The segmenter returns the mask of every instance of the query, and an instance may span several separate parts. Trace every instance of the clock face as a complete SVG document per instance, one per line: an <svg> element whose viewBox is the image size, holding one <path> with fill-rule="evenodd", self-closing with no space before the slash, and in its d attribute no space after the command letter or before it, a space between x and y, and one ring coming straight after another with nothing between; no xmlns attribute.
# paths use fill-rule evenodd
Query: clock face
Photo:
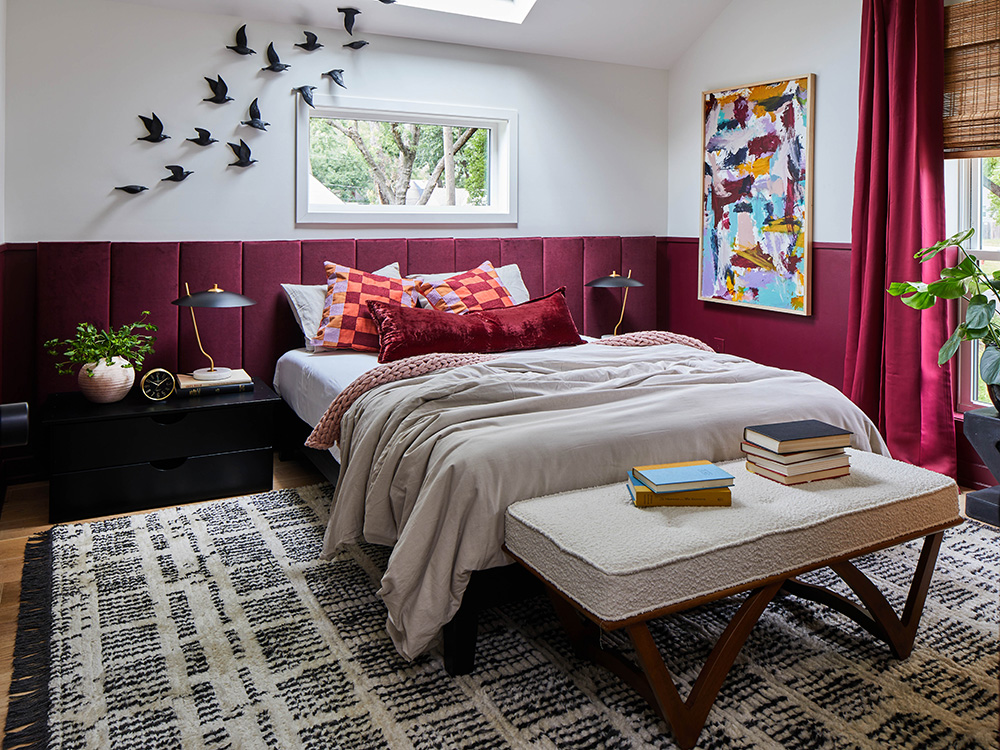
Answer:
<svg viewBox="0 0 1000 750"><path fill-rule="evenodd" d="M141 388L144 395L148 398L155 401L163 400L170 396L174 391L175 385L174 377L169 371L159 368L151 370L143 376L141 383Z"/></svg>

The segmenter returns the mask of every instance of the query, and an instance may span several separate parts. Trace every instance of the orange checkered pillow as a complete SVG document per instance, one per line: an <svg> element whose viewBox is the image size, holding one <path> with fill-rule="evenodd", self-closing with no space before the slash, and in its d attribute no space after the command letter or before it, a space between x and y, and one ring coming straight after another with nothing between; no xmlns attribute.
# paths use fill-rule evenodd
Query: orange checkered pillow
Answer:
<svg viewBox="0 0 1000 750"><path fill-rule="evenodd" d="M371 299L391 302L408 307L416 307L415 281L376 275L327 261L324 265L327 274L328 286L322 317L316 336L310 342L314 347L379 352L379 337L377 327L366 304Z"/></svg>
<svg viewBox="0 0 1000 750"><path fill-rule="evenodd" d="M509 292L501 283L491 261L486 261L476 268L447 278L437 283L432 283L419 279L415 280L417 291L424 296L433 308L441 311L462 314L470 311L483 310L515 306Z"/></svg>

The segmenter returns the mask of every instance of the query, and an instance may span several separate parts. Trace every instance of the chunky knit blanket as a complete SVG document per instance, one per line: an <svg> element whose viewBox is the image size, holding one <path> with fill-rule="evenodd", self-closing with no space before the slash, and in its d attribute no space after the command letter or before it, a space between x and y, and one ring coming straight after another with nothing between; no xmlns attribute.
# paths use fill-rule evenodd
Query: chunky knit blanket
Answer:
<svg viewBox="0 0 1000 750"><path fill-rule="evenodd" d="M435 371L480 363L502 357L510 353L494 354L460 353L432 353L402 359L376 367L357 378L336 397L305 442L306 447L317 449L328 449L340 440L341 419L353 403L366 392L380 385L427 374ZM592 343L608 346L650 346L670 344L681 344L707 351L714 351L708 345L696 338L665 331L640 331L602 339Z"/></svg>

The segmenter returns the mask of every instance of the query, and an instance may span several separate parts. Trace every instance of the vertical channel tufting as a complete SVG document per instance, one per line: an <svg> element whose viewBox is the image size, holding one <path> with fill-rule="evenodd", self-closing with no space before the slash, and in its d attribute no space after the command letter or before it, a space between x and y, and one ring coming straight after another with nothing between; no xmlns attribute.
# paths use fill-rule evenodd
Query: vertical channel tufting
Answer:
<svg viewBox="0 0 1000 750"><path fill-rule="evenodd" d="M541 296L558 286L550 284L545 276L542 263L543 257L543 240L539 238L503 238L500 242L500 259L501 265L516 263L519 267L526 287L533 298Z"/></svg>
<svg viewBox="0 0 1000 750"><path fill-rule="evenodd" d="M284 283L299 283L301 270L301 247L298 241L243 242L243 293L255 300L258 304L243 309L242 331L244 367L251 376L264 380L269 385L273 382L274 364L284 351L301 346L302 336L279 284Z"/></svg>
<svg viewBox="0 0 1000 750"><path fill-rule="evenodd" d="M334 240L302 240L301 245L301 283L310 285L317 284L326 284L326 276L324 268L324 262L331 262L354 268L357 268L356 247L355 239L336 239Z"/></svg>
<svg viewBox="0 0 1000 750"><path fill-rule="evenodd" d="M657 275L657 242L655 237L622 237L621 242L622 268L621 273L626 275L631 268L632 277L643 283L644 287L635 287L630 289L627 301L625 319L619 332L625 332L657 329L658 282Z"/></svg>
<svg viewBox="0 0 1000 750"><path fill-rule="evenodd" d="M407 272L429 274L462 270L456 267L455 252L455 240L450 238L438 238L434 239L411 239L407 241Z"/></svg>
<svg viewBox="0 0 1000 750"><path fill-rule="evenodd" d="M407 259L407 239L397 238L399 239L383 239L357 240L357 269L370 272L378 269L393 262L398 262L400 267L400 273L405 276L408 272Z"/></svg>
<svg viewBox="0 0 1000 750"><path fill-rule="evenodd" d="M618 288L586 287L584 291L584 313L585 327L587 334L594 336L612 333L621 311L622 291ZM583 244L584 250L583 267L585 283L613 272L623 275L628 272L622 269L621 237L586 237ZM619 332L626 331L623 325Z"/></svg>
<svg viewBox="0 0 1000 750"><path fill-rule="evenodd" d="M154 353L144 360L142 372L159 366L176 373L178 358L178 332L179 308L170 303L178 297L178 283L180 248L179 243L112 243L111 248L111 294L110 313L111 325L117 327L138 321L143 311L150 311L148 321L156 325Z"/></svg>
<svg viewBox="0 0 1000 750"><path fill-rule="evenodd" d="M23 401L35 402L38 384L38 375L41 365L52 367L51 358L42 351L38 345L39 338L37 332L37 249L34 243L6 243L4 250L4 285L0 290L0 304L4 311L5 329L3 333L0 360L9 364L4 369L2 399L3 403ZM16 367L10 363L20 363Z"/></svg>
<svg viewBox="0 0 1000 750"><path fill-rule="evenodd" d="M497 238L461 238L455 240L455 271L463 271L477 267L488 259L496 267L503 265L501 254L501 241ZM534 294L535 290L528 286L529 293Z"/></svg>
<svg viewBox="0 0 1000 750"><path fill-rule="evenodd" d="M583 272L583 238L546 238L544 242L544 253L541 259L544 276L544 284L541 294L547 293L561 286L566 286L566 299L571 313L580 333L584 333Z"/></svg>
<svg viewBox="0 0 1000 750"><path fill-rule="evenodd" d="M189 285L192 293L209 289L215 284L227 291L242 293L242 242L186 242L181 244L178 287L178 297L183 295L185 282ZM202 308L195 310L202 344L217 366L236 368L242 367L242 308ZM178 367L180 372L189 372L209 365L209 361L199 350L191 319L190 308L183 308L179 317L179 346Z"/></svg>
<svg viewBox="0 0 1000 750"><path fill-rule="evenodd" d="M39 397L43 399L48 393L77 390L75 378L57 375L54 366L57 359L44 353L41 343L50 338L65 338L71 336L80 322L90 322L101 328L108 327L110 318L110 243L104 242L46 242L39 243L37 252L38 350L42 355L39 372Z"/></svg>

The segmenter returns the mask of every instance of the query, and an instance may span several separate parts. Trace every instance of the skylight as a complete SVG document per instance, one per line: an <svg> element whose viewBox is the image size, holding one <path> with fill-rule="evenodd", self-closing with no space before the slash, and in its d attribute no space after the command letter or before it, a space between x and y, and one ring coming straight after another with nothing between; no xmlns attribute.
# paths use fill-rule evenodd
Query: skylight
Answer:
<svg viewBox="0 0 1000 750"><path fill-rule="evenodd" d="M397 4L439 12L476 17L489 20L494 20L511 23L522 23L534 5L537 0L397 0Z"/></svg>

